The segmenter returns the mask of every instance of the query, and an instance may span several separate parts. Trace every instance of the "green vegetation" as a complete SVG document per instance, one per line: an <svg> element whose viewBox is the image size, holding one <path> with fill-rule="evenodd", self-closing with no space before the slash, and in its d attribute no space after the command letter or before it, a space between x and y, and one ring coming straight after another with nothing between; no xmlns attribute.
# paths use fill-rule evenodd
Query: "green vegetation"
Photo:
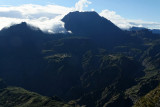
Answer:
<svg viewBox="0 0 160 107"><path fill-rule="evenodd" d="M160 105L160 86L158 86L158 87L151 91L143 97L141 98L137 101L136 102L134 106L132 107L156 107Z"/></svg>
<svg viewBox="0 0 160 107"><path fill-rule="evenodd" d="M45 59L51 61L60 62L65 58L70 58L71 56L72 55L64 54L53 54L55 55L47 56L43 59Z"/></svg>
<svg viewBox="0 0 160 107"><path fill-rule="evenodd" d="M21 88L15 87L7 87L9 88L1 89L0 90L0 106L7 107L71 107L71 105L67 104L62 101L56 100L57 99L52 99L48 97L42 96L36 93L32 92L30 92Z"/></svg>

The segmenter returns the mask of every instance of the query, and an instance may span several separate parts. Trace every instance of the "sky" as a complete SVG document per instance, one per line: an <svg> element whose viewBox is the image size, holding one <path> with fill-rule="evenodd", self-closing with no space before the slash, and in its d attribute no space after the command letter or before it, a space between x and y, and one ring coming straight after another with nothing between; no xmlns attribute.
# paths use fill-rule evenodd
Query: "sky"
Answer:
<svg viewBox="0 0 160 107"><path fill-rule="evenodd" d="M160 0L0 0L0 29L1 29L7 26L25 21L30 24L38 27L42 30L44 31L53 33L58 32L66 32L64 28L64 23L60 21L66 14L72 11L96 11L101 16L107 18L107 19L112 21L114 24L123 29L127 29L133 26L150 28L151 29L160 29L160 16L159 12L160 8Z"/></svg>

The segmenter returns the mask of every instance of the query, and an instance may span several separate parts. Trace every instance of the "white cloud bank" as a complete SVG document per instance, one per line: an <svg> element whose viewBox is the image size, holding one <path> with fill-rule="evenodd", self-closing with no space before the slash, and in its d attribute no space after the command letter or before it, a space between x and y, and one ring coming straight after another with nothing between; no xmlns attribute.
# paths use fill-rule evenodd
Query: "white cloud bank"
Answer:
<svg viewBox="0 0 160 107"><path fill-rule="evenodd" d="M26 22L34 26L39 27L42 31L46 32L55 33L66 32L65 27L64 29L64 24L61 20L66 14L72 11L84 11L84 8L88 7L89 4L91 4L91 2L87 0L79 0L75 5L75 7L67 7L56 5L47 5L41 6L43 5L26 4L18 6L12 6L0 5L0 30L13 24L17 24L22 22ZM110 20L119 27L123 29L127 29L133 26L145 27L150 28L156 28L156 29L160 28L160 23L151 22L147 22L139 20L128 20L115 13L117 12L107 10L103 10L100 14L102 16Z"/></svg>
<svg viewBox="0 0 160 107"><path fill-rule="evenodd" d="M87 6L92 3L93 2L91 2L87 0L79 0L75 5L75 10L78 11L85 11L83 10L85 7L89 7Z"/></svg>
<svg viewBox="0 0 160 107"><path fill-rule="evenodd" d="M24 4L26 5L16 6L0 6L0 29L4 28L5 27L9 26L13 24L21 23L22 22L26 22L34 26L38 27L42 30L46 32L50 32L54 33L61 32L65 32L64 25L64 24L61 20L65 14L66 14L74 10L74 8L70 8L56 5L45 5L45 6L29 4Z"/></svg>
<svg viewBox="0 0 160 107"><path fill-rule="evenodd" d="M61 20L65 15L72 11L84 11L84 8L87 7L88 7L88 5L92 3L87 0L79 0L75 5L75 7L67 7L56 5L49 5L41 6L43 5L26 4L18 6L2 5L0 5L0 30L4 28L5 27L12 26L10 25L17 24L23 22L27 22L27 23L32 25L36 27L39 27L42 31L46 32L55 33L61 33L66 32L65 27L64 29L64 24Z"/></svg>
<svg viewBox="0 0 160 107"><path fill-rule="evenodd" d="M102 16L106 18L122 29L128 29L134 26L137 27L145 27L151 29L160 29L160 23L155 22L151 22L140 20L132 20L126 19L117 14L116 13L116 12L108 10L104 10L99 14Z"/></svg>
<svg viewBox="0 0 160 107"><path fill-rule="evenodd" d="M123 29L127 29L131 27L132 26L129 22L128 24L128 21L119 15L116 14L116 12L107 10L103 10L100 14L102 16L106 18L112 22L119 27Z"/></svg>

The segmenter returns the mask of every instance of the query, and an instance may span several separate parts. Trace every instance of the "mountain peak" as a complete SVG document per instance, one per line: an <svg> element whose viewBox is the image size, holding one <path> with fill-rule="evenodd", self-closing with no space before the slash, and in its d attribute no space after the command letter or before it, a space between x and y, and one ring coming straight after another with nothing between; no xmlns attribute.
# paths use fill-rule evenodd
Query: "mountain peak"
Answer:
<svg viewBox="0 0 160 107"><path fill-rule="evenodd" d="M89 15L89 16L95 16L96 17L100 15L97 12L94 11L85 11L86 12L74 11L74 12L71 12L68 15L75 15L76 16L76 15ZM67 16L67 15L66 15ZM63 20L63 19L62 20Z"/></svg>
<svg viewBox="0 0 160 107"><path fill-rule="evenodd" d="M13 25L8 28L12 29L15 28L22 29L23 28L24 29L29 28L28 24L25 22L21 22L21 23Z"/></svg>
<svg viewBox="0 0 160 107"><path fill-rule="evenodd" d="M24 22L19 23L24 26L27 26L27 24L28 23Z"/></svg>
<svg viewBox="0 0 160 107"><path fill-rule="evenodd" d="M33 26L25 22L22 22L18 24L15 24L7 28L2 29L2 31L6 31L10 30L12 32L16 32L19 31L17 32L24 31L28 31L35 30L40 31L40 29Z"/></svg>
<svg viewBox="0 0 160 107"><path fill-rule="evenodd" d="M23 23L13 25L7 28L2 29L2 31L0 33L0 39L4 38L3 39L3 43L2 41L1 45L6 48L10 47L8 48L13 47L21 47L30 45L34 46L32 45L37 45L41 44L38 42L41 42L44 36L43 37L44 33L42 31L37 28L34 27L30 25L25 22L21 22Z"/></svg>
<svg viewBox="0 0 160 107"><path fill-rule="evenodd" d="M72 33L82 35L90 35L90 36L102 34L109 35L114 35L115 32L122 32L119 28L110 21L106 19L103 17L102 17L97 13L93 11L89 12L82 12L74 11L76 12L71 12L65 16L62 20L65 24L65 27L68 31L72 31Z"/></svg>

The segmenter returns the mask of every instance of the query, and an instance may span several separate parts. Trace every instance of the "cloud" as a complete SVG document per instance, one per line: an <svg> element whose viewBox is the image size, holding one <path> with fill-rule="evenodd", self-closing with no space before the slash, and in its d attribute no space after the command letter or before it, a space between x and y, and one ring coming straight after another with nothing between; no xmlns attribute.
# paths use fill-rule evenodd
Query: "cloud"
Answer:
<svg viewBox="0 0 160 107"><path fill-rule="evenodd" d="M17 24L22 22L26 22L36 27L39 27L42 31L46 32L55 33L59 33L66 32L66 29L64 28L64 24L61 20L64 16L70 12L75 11L84 11L84 8L89 6L87 5L91 4L91 2L87 0L79 0L75 5L75 7L67 7L56 5L44 5L26 4L18 6L4 5L0 5L0 30L4 28L4 27L8 27L14 24ZM104 10L99 14L102 16L108 19L114 23L114 24L123 29L127 29L133 26L136 26L143 27L160 29L160 23L143 21L141 20L129 20L122 17L115 12L113 11L108 10ZM91 10L94 11L94 9Z"/></svg>
<svg viewBox="0 0 160 107"><path fill-rule="evenodd" d="M109 20L122 29L128 29L134 26L137 27L145 27L151 29L160 29L160 23L156 22L152 22L140 20L132 20L126 19L116 13L117 12L112 11L105 9L107 10L102 10L101 14L100 12L99 14L104 17L108 19Z"/></svg>
<svg viewBox="0 0 160 107"><path fill-rule="evenodd" d="M22 18L23 17L21 13L22 12L16 11L9 10L11 11L3 12L5 11L0 11L0 17L7 17L18 18Z"/></svg>
<svg viewBox="0 0 160 107"><path fill-rule="evenodd" d="M127 20L132 26L141 27L143 27L151 29L160 29L160 23L156 22L152 22L140 20Z"/></svg>
<svg viewBox="0 0 160 107"><path fill-rule="evenodd" d="M62 32L66 32L65 27L64 29L64 24L61 20L64 16L65 15L74 10L76 9L72 7L71 8L67 7L65 7L57 5L45 5L45 6L29 4L24 4L26 5L14 6L0 6L0 29L7 27L13 24L17 24L22 22L26 22L34 26L39 27L42 31L46 32L57 33Z"/></svg>
<svg viewBox="0 0 160 107"><path fill-rule="evenodd" d="M66 29L64 28L64 24L61 20L65 15L72 11L83 11L86 6L87 8L89 3L90 4L92 3L87 0L79 0L75 5L75 7L67 7L56 5L43 5L45 6L40 5L30 4L26 4L18 6L4 5L0 5L0 30L4 28L4 27L8 27L14 24L17 24L23 22L27 22L27 23L39 28L43 31L46 32L55 33L59 33L66 32Z"/></svg>
<svg viewBox="0 0 160 107"><path fill-rule="evenodd" d="M74 8L70 8L57 5L45 5L45 6L30 4L24 4L26 5L14 6L5 6L7 7L2 6L2 8L0 5L0 12L6 12L15 11L19 12L23 15L25 16L29 15L38 14L44 13L55 14L64 14L72 10Z"/></svg>
<svg viewBox="0 0 160 107"><path fill-rule="evenodd" d="M119 27L123 29L127 29L131 27L131 24L124 18L119 15L116 14L116 12L107 10L103 10L100 14L102 16L106 18L112 22Z"/></svg>
<svg viewBox="0 0 160 107"><path fill-rule="evenodd" d="M84 11L84 7L88 7L88 5L92 3L93 2L91 2L87 0L79 0L75 5L75 10L78 11Z"/></svg>

